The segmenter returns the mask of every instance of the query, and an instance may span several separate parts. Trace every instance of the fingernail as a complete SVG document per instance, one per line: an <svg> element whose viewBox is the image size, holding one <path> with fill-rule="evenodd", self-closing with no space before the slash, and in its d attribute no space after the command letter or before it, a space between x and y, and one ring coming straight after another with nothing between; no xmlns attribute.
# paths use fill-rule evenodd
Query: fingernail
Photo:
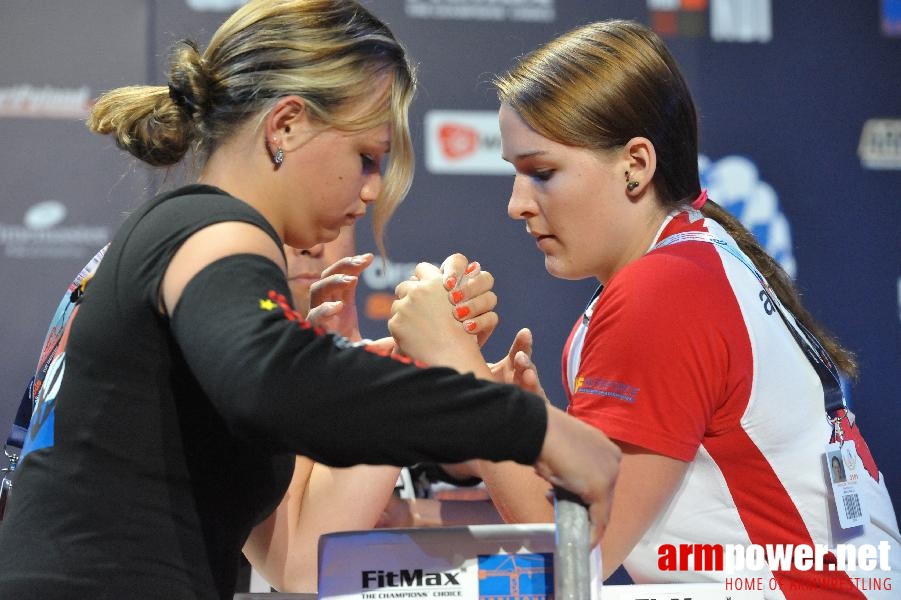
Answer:
<svg viewBox="0 0 901 600"><path fill-rule="evenodd" d="M457 304L463 299L464 295L464 294L462 290L454 290L451 294L452 303Z"/></svg>
<svg viewBox="0 0 901 600"><path fill-rule="evenodd" d="M352 282L357 280L357 276L347 275L342 275L342 281L347 283Z"/></svg>
<svg viewBox="0 0 901 600"><path fill-rule="evenodd" d="M474 271L479 267L479 263L475 261L474 261L470 263L465 271L465 274L470 274Z"/></svg>
<svg viewBox="0 0 901 600"><path fill-rule="evenodd" d="M467 332L474 332L477 326L475 322L473 321L468 321L464 323L464 327Z"/></svg>
<svg viewBox="0 0 901 600"><path fill-rule="evenodd" d="M460 306L455 309L455 313L459 319L463 319L470 314L470 308L466 306Z"/></svg>
<svg viewBox="0 0 901 600"><path fill-rule="evenodd" d="M444 285L446 289L447 290L451 290L455 287L457 282L457 278L454 276L449 276L445 281Z"/></svg>

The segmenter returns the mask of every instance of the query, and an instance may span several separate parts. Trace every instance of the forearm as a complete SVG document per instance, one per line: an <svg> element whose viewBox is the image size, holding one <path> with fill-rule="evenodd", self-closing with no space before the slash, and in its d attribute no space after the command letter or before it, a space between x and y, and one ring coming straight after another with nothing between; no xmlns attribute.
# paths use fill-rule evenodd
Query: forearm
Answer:
<svg viewBox="0 0 901 600"><path fill-rule="evenodd" d="M285 566L285 575L281 592L315 592L317 588L317 559L318 541L321 535L337 531L366 530L373 528L393 491L399 472L399 468L380 466L361 466L344 469L336 469L317 464L314 469L301 506L301 517L298 528L298 540L288 562Z"/></svg>
<svg viewBox="0 0 901 600"><path fill-rule="evenodd" d="M619 442L623 452L620 472L614 493L609 526L600 544L605 578L612 574L622 563L663 511L680 485L690 463L651 452L638 446Z"/></svg>
<svg viewBox="0 0 901 600"><path fill-rule="evenodd" d="M337 531L366 530L374 527L393 491L399 471L397 467L367 466L338 469L315 463L305 481L292 482L289 492L272 517L254 531L245 547L245 554L253 565L274 587L284 592L315 592L317 585L317 555L318 541L321 535Z"/></svg>
<svg viewBox="0 0 901 600"><path fill-rule="evenodd" d="M533 468L507 461L498 463L479 461L478 466L479 475L484 481L499 514L507 523L541 523L554 521L553 505L547 496L551 485L539 476Z"/></svg>
<svg viewBox="0 0 901 600"><path fill-rule="evenodd" d="M429 498L419 498L405 501L409 512L409 519L406 526L421 527L460 526L482 524L499 524L504 522L491 500L440 500Z"/></svg>
<svg viewBox="0 0 901 600"><path fill-rule="evenodd" d="M292 479L285 494L277 508L262 522L253 529L244 546L243 551L251 565L271 584L278 588L283 586L286 566L289 562L289 557L298 538L298 529L301 517L301 506L315 463L306 457L298 456L295 461L295 467Z"/></svg>

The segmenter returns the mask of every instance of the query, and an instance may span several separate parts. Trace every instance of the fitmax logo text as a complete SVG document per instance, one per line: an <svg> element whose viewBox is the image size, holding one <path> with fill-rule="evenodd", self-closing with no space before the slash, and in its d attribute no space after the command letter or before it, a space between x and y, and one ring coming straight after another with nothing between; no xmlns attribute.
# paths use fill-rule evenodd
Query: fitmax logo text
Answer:
<svg viewBox="0 0 901 600"><path fill-rule="evenodd" d="M404 569L398 571L367 570L361 572L363 589L368 589L372 587L380 588L387 587L420 586L437 586L460 585L458 580L459 572L425 572L421 569L408 570Z"/></svg>

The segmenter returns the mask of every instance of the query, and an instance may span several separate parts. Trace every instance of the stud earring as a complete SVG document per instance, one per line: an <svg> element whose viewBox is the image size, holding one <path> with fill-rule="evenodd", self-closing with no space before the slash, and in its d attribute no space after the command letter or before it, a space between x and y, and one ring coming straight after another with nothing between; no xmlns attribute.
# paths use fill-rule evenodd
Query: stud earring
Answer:
<svg viewBox="0 0 901 600"><path fill-rule="evenodd" d="M630 174L627 170L625 173L627 191L631 192L635 190L639 186L639 182L634 180L630 180Z"/></svg>
<svg viewBox="0 0 901 600"><path fill-rule="evenodd" d="M276 146L276 151L272 154L271 159L276 168L280 167L283 164L285 152L279 144L277 137L272 138L272 144Z"/></svg>

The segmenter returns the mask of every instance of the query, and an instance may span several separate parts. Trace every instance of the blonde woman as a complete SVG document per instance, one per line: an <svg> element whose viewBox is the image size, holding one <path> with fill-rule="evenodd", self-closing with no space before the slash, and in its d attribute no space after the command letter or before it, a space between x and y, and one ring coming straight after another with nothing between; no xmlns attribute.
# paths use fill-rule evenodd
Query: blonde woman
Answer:
<svg viewBox="0 0 901 600"><path fill-rule="evenodd" d="M58 377L41 391L42 419L31 424L45 441L23 457L0 535L0 597L21 599L122 598L232 598L240 552L251 531L281 502L299 453L329 466L368 464L404 465L420 461L511 460L527 464L586 499L600 534L605 524L620 452L601 433L547 406L539 396L453 371L439 348L431 355L431 368L326 334L293 310L281 244L304 248L329 241L373 206L376 237L409 186L412 166L407 114L415 83L404 51L386 26L355 2L339 0L257 1L244 5L220 27L203 53L187 42L174 49L167 86L119 88L98 99L87 125L150 165L172 166L192 148L203 162L197 183L156 197L133 212L118 231L69 324L51 369ZM430 323L447 348L462 347L466 356L480 358L475 339L451 316L447 278L461 276L467 259L454 256L429 291L443 295L446 307ZM468 298L478 313L491 312L491 295Z"/></svg>

